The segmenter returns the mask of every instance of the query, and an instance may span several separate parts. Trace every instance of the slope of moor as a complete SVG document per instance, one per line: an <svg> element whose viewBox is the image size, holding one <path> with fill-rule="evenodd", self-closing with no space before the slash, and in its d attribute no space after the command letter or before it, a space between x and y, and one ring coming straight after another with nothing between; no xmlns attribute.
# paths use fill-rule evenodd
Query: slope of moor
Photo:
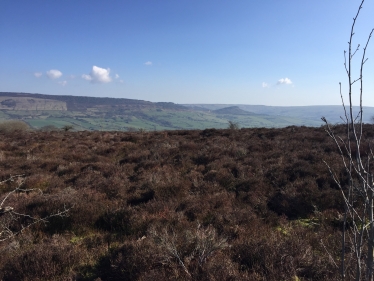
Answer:
<svg viewBox="0 0 374 281"><path fill-rule="evenodd" d="M18 132L0 135L0 181L7 179L10 175L25 174L23 188L35 190L11 196L6 203L18 212L40 218L64 208L70 208L69 216L51 218L48 223L37 224L12 239L1 242L0 279L7 280L256 280L337 280L338 272L327 252L333 257L339 257L342 204L339 191L322 160L328 162L344 182L345 176L335 144L330 140L323 128L289 127L281 129L202 130L149 132ZM0 216L1 227L6 226L15 231L29 222L28 216L6 221L6 216ZM0 186L0 200L18 183L9 182ZM364 129L368 137L374 136L374 127L366 125ZM336 127L337 131L343 134L344 128Z"/></svg>

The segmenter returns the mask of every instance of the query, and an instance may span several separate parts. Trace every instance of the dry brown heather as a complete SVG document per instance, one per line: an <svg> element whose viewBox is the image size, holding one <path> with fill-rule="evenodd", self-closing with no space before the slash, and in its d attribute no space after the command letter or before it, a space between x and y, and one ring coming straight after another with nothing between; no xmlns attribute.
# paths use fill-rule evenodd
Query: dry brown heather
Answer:
<svg viewBox="0 0 374 281"><path fill-rule="evenodd" d="M15 174L26 174L25 188L40 189L44 193L32 192L11 197L8 204L19 212L40 217L71 206L70 217L50 219L49 224L37 224L16 237L1 244L0 280L324 280L338 280L338 271L327 254L323 244L334 258L339 258L342 202L338 188L333 182L322 159L326 160L345 179L337 149L322 128L290 127L281 129L204 130L130 133L120 132L15 132L0 135L0 182ZM0 188L1 199L12 188L11 183ZM374 127L368 125L363 128L369 138L374 136ZM12 225L13 230L28 221L25 216ZM342 134L345 128L337 128Z"/></svg>

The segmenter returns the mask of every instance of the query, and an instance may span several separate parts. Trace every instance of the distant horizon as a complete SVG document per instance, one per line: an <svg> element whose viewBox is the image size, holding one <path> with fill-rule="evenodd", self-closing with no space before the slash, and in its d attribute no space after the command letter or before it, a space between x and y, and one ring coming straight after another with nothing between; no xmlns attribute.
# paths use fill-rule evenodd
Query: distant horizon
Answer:
<svg viewBox="0 0 374 281"><path fill-rule="evenodd" d="M271 105L259 104L237 103L178 103L170 102L179 105L229 105L233 106L240 105L261 106L272 107L316 107L331 106L338 107L343 105L341 104L339 105L333 104L315 105L317 104L311 105ZM96 98L122 99L128 99L130 98L122 97L111 97L107 96L97 97L93 96L77 95L69 95L47 94L38 93L22 92L18 92L0 91L0 94L10 93L15 94L25 94L53 96L79 97ZM149 102L156 103L168 103L171 101L152 101L140 99L129 99L132 100L136 100ZM369 106L363 105L363 107L370 107L370 108L374 107L374 106ZM353 107L359 107L359 105L353 105ZM348 107L347 103L345 106Z"/></svg>

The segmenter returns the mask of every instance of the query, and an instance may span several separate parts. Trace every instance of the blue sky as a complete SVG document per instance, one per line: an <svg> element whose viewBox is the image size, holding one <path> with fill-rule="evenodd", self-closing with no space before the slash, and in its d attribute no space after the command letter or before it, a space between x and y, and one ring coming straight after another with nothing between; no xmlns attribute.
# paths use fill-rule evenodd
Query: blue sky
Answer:
<svg viewBox="0 0 374 281"><path fill-rule="evenodd" d="M255 1L243 0L76 0L0 0L0 91L25 92L59 95L74 95L129 98L153 101L168 101L178 103L211 103L279 105L328 105L340 103L339 82L343 82L343 91L347 85L343 52L347 48L351 23L361 1L357 0L302 1L298 0L259 0ZM357 24L355 42L364 44L370 31L374 26L374 1L366 0ZM374 38L366 53L369 59L365 67L364 102L366 106L374 106Z"/></svg>

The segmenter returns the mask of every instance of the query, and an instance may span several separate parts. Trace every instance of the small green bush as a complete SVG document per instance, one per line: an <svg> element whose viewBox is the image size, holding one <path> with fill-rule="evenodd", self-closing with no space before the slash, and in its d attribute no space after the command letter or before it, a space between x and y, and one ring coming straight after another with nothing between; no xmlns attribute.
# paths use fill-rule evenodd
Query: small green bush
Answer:
<svg viewBox="0 0 374 281"><path fill-rule="evenodd" d="M62 127L62 130L66 132L70 131L74 129L74 126L72 125L66 125Z"/></svg>
<svg viewBox="0 0 374 281"><path fill-rule="evenodd" d="M234 130L238 130L239 129L239 125L238 122L230 121L228 123L228 129Z"/></svg>
<svg viewBox="0 0 374 281"><path fill-rule="evenodd" d="M41 126L40 131L47 132L53 131L57 131L60 129L53 125L47 125L42 127Z"/></svg>

